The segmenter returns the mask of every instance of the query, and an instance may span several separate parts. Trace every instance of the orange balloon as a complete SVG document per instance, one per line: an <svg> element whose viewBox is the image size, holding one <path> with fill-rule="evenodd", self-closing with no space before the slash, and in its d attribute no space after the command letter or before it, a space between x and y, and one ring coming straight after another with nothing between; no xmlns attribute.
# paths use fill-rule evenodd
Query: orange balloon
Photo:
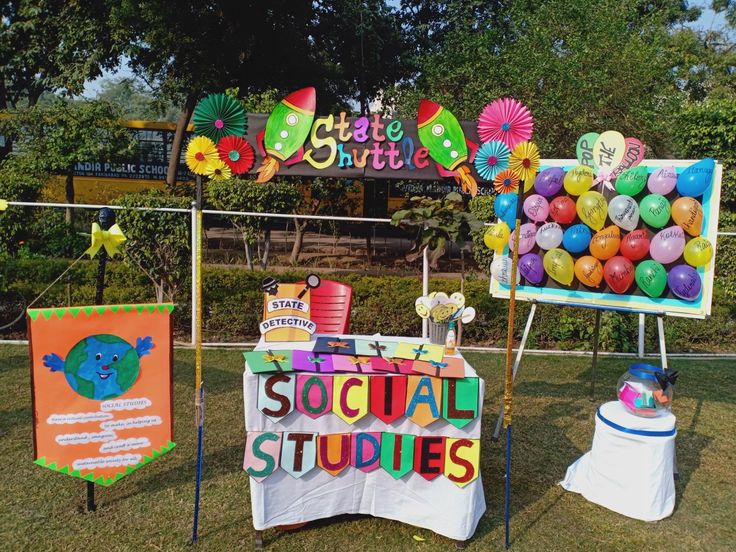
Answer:
<svg viewBox="0 0 736 552"><path fill-rule="evenodd" d="M577 278L580 282L589 287L599 287L599 286L603 279L603 266L599 260L592 256L583 256L576 261L574 267L574 271Z"/></svg>
<svg viewBox="0 0 736 552"><path fill-rule="evenodd" d="M673 202L671 208L671 216L675 223L691 236L696 237L701 234L703 219L703 210L701 205L695 198L683 196Z"/></svg>
<svg viewBox="0 0 736 552"><path fill-rule="evenodd" d="M599 260L606 260L611 258L618 253L621 241L620 231L619 227L614 224L597 232L593 237L589 245L590 253Z"/></svg>

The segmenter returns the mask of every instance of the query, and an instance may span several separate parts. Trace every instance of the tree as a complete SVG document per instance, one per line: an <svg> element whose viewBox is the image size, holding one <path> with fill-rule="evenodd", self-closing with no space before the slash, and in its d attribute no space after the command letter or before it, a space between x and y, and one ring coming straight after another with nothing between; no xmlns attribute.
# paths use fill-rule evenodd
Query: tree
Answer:
<svg viewBox="0 0 736 552"><path fill-rule="evenodd" d="M413 116L421 95L427 95L454 112L458 118L475 120L486 102L504 95L516 97L529 106L535 118L535 139L546 157L569 156L579 136L587 131L614 128L629 136L637 136L654 149L656 155L664 156L671 151L669 117L678 110L684 96L675 72L683 57L675 54L678 45L674 35L680 24L696 19L699 13L680 0L645 2L637 0L551 0L544 2L513 0L480 4L473 0L460 0L438 3L417 1L404 3L410 5L444 5L430 14L442 18L425 24L423 28L436 29L442 38L436 46L420 57L420 78L399 89L401 96L399 107L406 116ZM465 18L460 17L464 7L469 8Z"/></svg>
<svg viewBox="0 0 736 552"><path fill-rule="evenodd" d="M0 121L0 133L15 141L15 151L5 160L2 170L21 167L31 176L39 177L50 174L66 175L66 199L68 203L74 203L74 165L79 162L94 160L116 161L132 153L136 144L134 138L120 123L120 112L110 103L98 101L72 102L57 98L48 105L35 105L26 109L11 112L10 116ZM67 208L67 222L72 223L72 210Z"/></svg>
<svg viewBox="0 0 736 552"><path fill-rule="evenodd" d="M123 119L159 120L176 122L179 114L178 110L169 102L157 99L147 88L144 84L136 79L128 77L104 79L101 84L101 88L96 97L97 100L105 101L119 107Z"/></svg>
<svg viewBox="0 0 736 552"><path fill-rule="evenodd" d="M252 179L235 178L228 181L210 181L207 186L209 200L216 209L233 211L237 210L262 213L268 212L277 213L294 213L302 200L302 193L297 186L281 178L265 184L258 184ZM272 221L259 217L232 216L227 218L242 235L248 269L253 270L252 252L251 248L260 238L264 232L264 248L260 260L261 268L265 270L268 266L271 240Z"/></svg>
<svg viewBox="0 0 736 552"><path fill-rule="evenodd" d="M0 3L0 110L20 108L25 105L34 106L44 92L61 92L71 95L79 95L83 90L85 82L100 75L104 69L111 69L117 66L119 57L119 42L107 24L110 14L110 3L93 0L80 0L72 2L61 0L6 0ZM12 150L12 141L8 140L0 150L0 160Z"/></svg>
<svg viewBox="0 0 736 552"><path fill-rule="evenodd" d="M138 266L147 276L153 284L158 302L168 301L173 303L177 294L185 284L189 275L191 256L189 217L185 213L141 211L131 209L117 211L117 222L126 236L125 251L126 261ZM117 199L116 204L127 207L149 207L188 208L190 203L185 199L172 197L158 190L152 190L144 193L127 194Z"/></svg>

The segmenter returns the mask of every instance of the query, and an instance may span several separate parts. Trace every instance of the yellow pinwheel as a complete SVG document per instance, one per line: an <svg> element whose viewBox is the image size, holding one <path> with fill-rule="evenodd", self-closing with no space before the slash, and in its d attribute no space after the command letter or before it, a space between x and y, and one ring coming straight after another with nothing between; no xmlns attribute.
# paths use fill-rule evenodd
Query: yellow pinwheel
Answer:
<svg viewBox="0 0 736 552"><path fill-rule="evenodd" d="M205 174L213 181L227 180L231 178L232 172L229 166L224 162L218 158L218 159L208 164Z"/></svg>
<svg viewBox="0 0 736 552"><path fill-rule="evenodd" d="M189 169L194 173L200 175L206 175L211 163L216 162L220 162L217 149L213 141L205 136L197 136L190 140L187 146L186 155L186 162Z"/></svg>
<svg viewBox="0 0 736 552"><path fill-rule="evenodd" d="M538 147L532 142L528 141L524 141L516 145L512 151L509 162L509 167L524 183L524 192L528 191L532 187L540 165L540 155Z"/></svg>
<svg viewBox="0 0 736 552"><path fill-rule="evenodd" d="M110 257L112 257L119 252L118 247L127 240L119 226L115 224L108 230L103 230L98 223L92 223L91 240L91 246L85 252L91 258L95 256L102 246L104 247Z"/></svg>

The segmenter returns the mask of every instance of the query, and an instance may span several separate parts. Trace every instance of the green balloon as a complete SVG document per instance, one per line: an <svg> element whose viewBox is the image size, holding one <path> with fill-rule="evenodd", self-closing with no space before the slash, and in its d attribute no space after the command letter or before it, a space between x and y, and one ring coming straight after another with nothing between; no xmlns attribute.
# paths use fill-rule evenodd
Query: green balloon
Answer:
<svg viewBox="0 0 736 552"><path fill-rule="evenodd" d="M670 204L666 197L659 194L649 194L642 199L640 203L640 215L646 224L656 228L664 228L667 224L670 218L671 210Z"/></svg>
<svg viewBox="0 0 736 552"><path fill-rule="evenodd" d="M647 167L643 166L638 166L624 171L616 178L615 189L619 194L634 197L642 191L646 185L648 178L648 174Z"/></svg>
<svg viewBox="0 0 736 552"><path fill-rule="evenodd" d="M662 264L653 260L645 260L636 267L635 274L635 279L638 286L641 290L649 296L655 298L660 297L664 291L667 281L667 275L666 270Z"/></svg>

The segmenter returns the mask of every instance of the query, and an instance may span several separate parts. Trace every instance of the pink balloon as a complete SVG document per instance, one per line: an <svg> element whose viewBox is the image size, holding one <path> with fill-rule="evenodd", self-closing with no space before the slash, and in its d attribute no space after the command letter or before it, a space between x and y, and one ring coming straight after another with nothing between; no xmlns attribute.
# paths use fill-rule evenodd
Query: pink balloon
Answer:
<svg viewBox="0 0 736 552"><path fill-rule="evenodd" d="M663 167L656 170L651 174L649 176L647 186L650 192L666 196L675 189L677 181L677 174L675 168L671 166L667 167Z"/></svg>
<svg viewBox="0 0 736 552"><path fill-rule="evenodd" d="M677 260L683 253L685 246L685 237L684 230L678 226L672 226L659 231L652 239L650 245L650 256L656 261L662 264L668 264Z"/></svg>
<svg viewBox="0 0 736 552"><path fill-rule="evenodd" d="M533 194L525 199L523 206L524 212L530 220L537 222L544 222L547 218L549 214L549 204L546 198L538 194Z"/></svg>
<svg viewBox="0 0 736 552"><path fill-rule="evenodd" d="M520 234L521 238L519 244L519 256L528 253L535 246L536 227L534 223L526 223L520 226ZM508 242L510 251L513 251L515 236L515 231L512 231Z"/></svg>

